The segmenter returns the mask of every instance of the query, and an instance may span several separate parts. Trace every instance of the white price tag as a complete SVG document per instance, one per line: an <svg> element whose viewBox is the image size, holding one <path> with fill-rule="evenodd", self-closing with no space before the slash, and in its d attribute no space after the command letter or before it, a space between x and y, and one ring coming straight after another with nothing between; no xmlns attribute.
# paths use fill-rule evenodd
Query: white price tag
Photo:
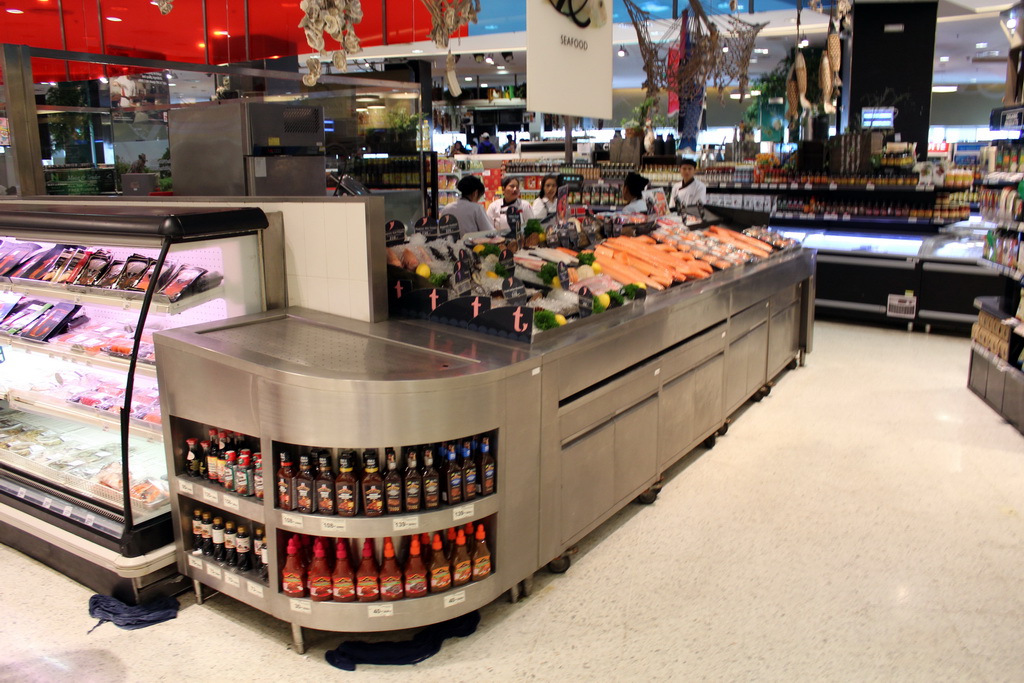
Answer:
<svg viewBox="0 0 1024 683"><path fill-rule="evenodd" d="M291 611L306 614L311 614L311 601L307 599L300 599L294 598L289 600Z"/></svg>
<svg viewBox="0 0 1024 683"><path fill-rule="evenodd" d="M65 505L62 511L62 515L66 517L70 517L73 509L71 505Z"/></svg>
<svg viewBox="0 0 1024 683"><path fill-rule="evenodd" d="M19 487L17 491L17 497L22 499L25 498L27 492L25 488L23 487Z"/></svg>
<svg viewBox="0 0 1024 683"><path fill-rule="evenodd" d="M811 183L805 183L804 185L804 189L807 190L812 190L813 188L813 184Z"/></svg>
<svg viewBox="0 0 1024 683"><path fill-rule="evenodd" d="M778 189L779 185L776 183L769 183L768 186L769 189Z"/></svg>
<svg viewBox="0 0 1024 683"><path fill-rule="evenodd" d="M419 528L419 519L416 517L402 517L393 519L393 531L403 531L417 529Z"/></svg>
<svg viewBox="0 0 1024 683"><path fill-rule="evenodd" d="M194 486L192 482L180 480L179 483L179 490L183 493L189 495L194 495Z"/></svg>
<svg viewBox="0 0 1024 683"><path fill-rule="evenodd" d="M218 566L213 564L207 564L205 569L207 574L217 579L221 579L223 575L222 569Z"/></svg>
<svg viewBox="0 0 1024 683"><path fill-rule="evenodd" d="M332 533L345 532L347 529L347 524L346 520L336 519L323 519L320 523L321 531L327 533Z"/></svg>
<svg viewBox="0 0 1024 683"><path fill-rule="evenodd" d="M372 618L379 617L390 617L394 615L394 604L380 604L378 605L372 605L368 606L368 617Z"/></svg>
<svg viewBox="0 0 1024 683"><path fill-rule="evenodd" d="M90 513L85 516L85 523L88 525L92 525L95 520L95 516Z"/></svg>
<svg viewBox="0 0 1024 683"><path fill-rule="evenodd" d="M868 191L874 191L876 186L872 183L867 183L865 186L865 190Z"/></svg>
<svg viewBox="0 0 1024 683"><path fill-rule="evenodd" d="M906 220L908 220L908 223L916 223L918 222L918 218L916 217L910 217Z"/></svg>
<svg viewBox="0 0 1024 683"><path fill-rule="evenodd" d="M833 182L829 184L829 190L837 190L838 188L838 184Z"/></svg>
<svg viewBox="0 0 1024 683"><path fill-rule="evenodd" d="M187 557L189 566L194 567L192 568L202 569L204 563L201 558L191 555Z"/></svg>
<svg viewBox="0 0 1024 683"><path fill-rule="evenodd" d="M827 213L822 216L826 220L837 220L838 218L838 214L832 213Z"/></svg>
<svg viewBox="0 0 1024 683"><path fill-rule="evenodd" d="M46 508L50 507L52 503L52 499L48 497L44 497L42 502L42 506Z"/></svg>
<svg viewBox="0 0 1024 683"><path fill-rule="evenodd" d="M842 220L845 221L850 221L852 217L851 216L850 214L843 214L842 216Z"/></svg>
<svg viewBox="0 0 1024 683"><path fill-rule="evenodd" d="M238 499L232 496L224 495L222 504L224 509L228 510L239 511L239 504Z"/></svg>
<svg viewBox="0 0 1024 683"><path fill-rule="evenodd" d="M452 513L453 521L456 522L466 518L473 517L475 513L475 504L470 504L464 505L453 509Z"/></svg>
<svg viewBox="0 0 1024 683"><path fill-rule="evenodd" d="M232 572L229 572L224 575L225 582L229 585L236 587L240 587L240 579L237 575Z"/></svg>
<svg viewBox="0 0 1024 683"><path fill-rule="evenodd" d="M202 497L206 501L215 504L217 504L219 500L219 494L217 491L209 489L204 489Z"/></svg>
<svg viewBox="0 0 1024 683"><path fill-rule="evenodd" d="M302 517L298 515L286 513L282 513L281 518L282 525L300 530L304 528L304 521Z"/></svg>
<svg viewBox="0 0 1024 683"><path fill-rule="evenodd" d="M260 598L264 596L263 586L252 582L247 581L247 591L252 594Z"/></svg>
<svg viewBox="0 0 1024 683"><path fill-rule="evenodd" d="M444 599L444 607L448 608L465 602L466 594L464 590L448 595Z"/></svg>
<svg viewBox="0 0 1024 683"><path fill-rule="evenodd" d="M795 182L791 182L790 185L790 189L799 189L799 184Z"/></svg>

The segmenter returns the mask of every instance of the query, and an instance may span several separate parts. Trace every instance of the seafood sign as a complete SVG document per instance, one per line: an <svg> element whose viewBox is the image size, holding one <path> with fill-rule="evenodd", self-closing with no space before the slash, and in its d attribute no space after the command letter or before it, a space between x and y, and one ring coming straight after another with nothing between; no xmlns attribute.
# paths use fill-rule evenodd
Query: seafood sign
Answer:
<svg viewBox="0 0 1024 683"><path fill-rule="evenodd" d="M607 24L609 16L608 5L612 0L547 0L557 11L568 18L577 26L583 28L600 28Z"/></svg>

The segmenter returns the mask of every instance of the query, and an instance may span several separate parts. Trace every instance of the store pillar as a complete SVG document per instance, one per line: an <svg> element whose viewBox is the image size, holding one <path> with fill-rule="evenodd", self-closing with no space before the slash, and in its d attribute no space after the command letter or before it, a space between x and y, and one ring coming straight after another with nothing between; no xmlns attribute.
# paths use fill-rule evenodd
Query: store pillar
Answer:
<svg viewBox="0 0 1024 683"><path fill-rule="evenodd" d="M937 13L937 2L876 3L858 2L853 13L853 40L848 107L844 107L842 129L859 127L864 107L893 107L897 110L893 128L903 142L917 142L919 158L923 159L926 154L930 113L933 60Z"/></svg>

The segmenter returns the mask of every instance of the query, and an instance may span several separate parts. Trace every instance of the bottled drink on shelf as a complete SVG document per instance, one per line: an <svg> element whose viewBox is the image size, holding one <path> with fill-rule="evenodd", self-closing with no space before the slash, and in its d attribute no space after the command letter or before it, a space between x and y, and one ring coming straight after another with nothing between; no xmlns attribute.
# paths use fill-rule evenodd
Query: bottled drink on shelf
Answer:
<svg viewBox="0 0 1024 683"><path fill-rule="evenodd" d="M391 601L398 600L404 597L403 576L395 555L393 543L391 538L386 538L384 543L383 558L379 574L380 595L382 600Z"/></svg>
<svg viewBox="0 0 1024 683"><path fill-rule="evenodd" d="M490 446L489 437L485 436L481 438L478 470L480 482L480 492L483 496L494 494L496 485L496 463L490 451Z"/></svg>
<svg viewBox="0 0 1024 683"><path fill-rule="evenodd" d="M354 453L348 452L342 452L339 456L339 473L335 481L335 490L337 514L348 517L355 516L358 511L359 492L357 479L354 474Z"/></svg>
<svg viewBox="0 0 1024 683"><path fill-rule="evenodd" d="M429 591L432 593L438 593L446 591L451 588L451 572L448 560L444 553L441 536L438 532L433 535L432 550L429 573Z"/></svg>
<svg viewBox="0 0 1024 683"><path fill-rule="evenodd" d="M364 467L364 473L361 484L362 491L363 507L366 516L371 517L380 516L385 513L384 488L383 478L379 471L378 455L375 449L368 449L363 453Z"/></svg>
<svg viewBox="0 0 1024 683"><path fill-rule="evenodd" d="M243 449L239 458L234 477L235 491L238 495L248 497L253 495L254 483L254 471L251 458L251 452L247 449Z"/></svg>
<svg viewBox="0 0 1024 683"><path fill-rule="evenodd" d="M228 436L226 432L222 430L217 432L217 441L218 445L217 454L217 481L222 485L224 484L225 476L226 452L231 448L228 445Z"/></svg>
<svg viewBox="0 0 1024 683"><path fill-rule="evenodd" d="M458 530L455 544L455 549L452 555L452 585L456 587L463 585L470 582L472 575L472 563L468 552L466 548L466 538L463 530Z"/></svg>
<svg viewBox="0 0 1024 683"><path fill-rule="evenodd" d="M402 478L398 471L397 456L392 448L387 448L385 452L387 472L383 481L386 505L387 514L400 514L402 511Z"/></svg>
<svg viewBox="0 0 1024 683"><path fill-rule="evenodd" d="M258 499L262 500L264 497L264 484L263 459L261 453L254 454L253 479L253 495Z"/></svg>
<svg viewBox="0 0 1024 683"><path fill-rule="evenodd" d="M281 465L277 473L277 498L278 508L285 510L291 510L295 509L295 474L290 456L286 453L281 453L280 458Z"/></svg>
<svg viewBox="0 0 1024 683"><path fill-rule="evenodd" d="M462 469L457 460L454 447L450 445L447 448L446 460L443 472L442 485L442 499L445 504L450 505L455 505L460 503L462 499Z"/></svg>
<svg viewBox="0 0 1024 683"><path fill-rule="evenodd" d="M192 548L192 554L197 555L202 554L203 544L203 514L200 508L196 508L193 513L192 524L192 537L193 541Z"/></svg>
<svg viewBox="0 0 1024 683"><path fill-rule="evenodd" d="M318 456L318 472L315 482L316 511L321 515L335 515L335 479L331 464L331 456L324 450Z"/></svg>
<svg viewBox="0 0 1024 683"><path fill-rule="evenodd" d="M222 517L213 517L212 532L213 553L212 557L215 562L223 562L225 558L224 536L225 528Z"/></svg>
<svg viewBox="0 0 1024 683"><path fill-rule="evenodd" d="M332 600L338 602L352 602L356 600L355 576L348 555L348 543L346 539L337 539L336 546L336 560L335 567L332 577Z"/></svg>
<svg viewBox="0 0 1024 683"><path fill-rule="evenodd" d="M312 472L310 457L309 455L300 455L299 466L299 470L295 478L295 504L294 508L297 512L306 513L310 513L314 512L314 500L313 496L314 482L314 476Z"/></svg>
<svg viewBox="0 0 1024 683"><path fill-rule="evenodd" d="M463 500L468 501L475 499L478 493L478 476L477 464L472 455L471 443L468 439L462 441L461 454L461 461L463 484L462 496Z"/></svg>
<svg viewBox="0 0 1024 683"><path fill-rule="evenodd" d="M208 467L211 445L209 441L204 440L200 442L200 456L198 466L198 473L196 477L204 480L208 479Z"/></svg>
<svg viewBox="0 0 1024 683"><path fill-rule="evenodd" d="M212 428L208 430L210 446L207 459L207 478L211 481L218 481L218 464L220 455L218 446L219 445L217 429Z"/></svg>
<svg viewBox="0 0 1024 683"><path fill-rule="evenodd" d="M202 519L202 529L203 541L202 554L205 556L212 556L214 552L212 529L213 524L212 513L208 512L203 512Z"/></svg>
<svg viewBox="0 0 1024 683"><path fill-rule="evenodd" d="M405 597L414 598L425 596L428 591L428 570L421 557L421 544L419 538L413 537L409 549L409 553L404 572L404 581Z"/></svg>
<svg viewBox="0 0 1024 683"><path fill-rule="evenodd" d="M465 538L467 551L472 555L475 547L475 528L473 522L467 522L462 528Z"/></svg>
<svg viewBox="0 0 1024 683"><path fill-rule="evenodd" d="M255 544L253 561L256 566L256 573L261 581L266 582L268 578L269 566L268 547L264 529L261 527L256 527L254 536Z"/></svg>
<svg viewBox="0 0 1024 683"><path fill-rule="evenodd" d="M326 550L322 539L318 539L314 542L313 560L308 572L308 583L310 599L314 601L328 601L332 599L332 573L326 559Z"/></svg>
<svg viewBox="0 0 1024 683"><path fill-rule="evenodd" d="M424 450L424 469L422 477L423 495L423 507L428 510L440 507L441 501L441 484L439 472L434 466L433 457L433 449L428 445Z"/></svg>
<svg viewBox="0 0 1024 683"><path fill-rule="evenodd" d="M417 456L415 448L408 448L406 454L406 470L403 479L403 504L407 512L418 512L422 506L422 493L423 477L418 468Z"/></svg>
<svg viewBox="0 0 1024 683"><path fill-rule="evenodd" d="M199 476L198 467L198 462L201 456L199 450L198 439L190 438L186 440L186 447L185 460L183 468L183 473L188 476L196 477Z"/></svg>
<svg viewBox="0 0 1024 683"><path fill-rule="evenodd" d="M446 558L450 566L454 558L456 547L457 529L453 527L446 529L447 542L446 545Z"/></svg>
<svg viewBox="0 0 1024 683"><path fill-rule="evenodd" d="M230 450L225 453L225 460L223 476L223 485L229 490L234 491L235 487L235 475L237 463L237 452L234 450Z"/></svg>
<svg viewBox="0 0 1024 683"><path fill-rule="evenodd" d="M372 539L365 539L362 551L362 558L356 576L356 588L358 600L362 602L373 602L378 600L380 595L379 582L379 569L374 554Z"/></svg>
<svg viewBox="0 0 1024 683"><path fill-rule="evenodd" d="M235 522L229 520L225 523L224 538L224 547L225 551L224 564L229 567L236 567L238 564L238 556L236 548L237 533L235 526Z"/></svg>
<svg viewBox="0 0 1024 683"><path fill-rule="evenodd" d="M483 525L479 524L476 529L475 536L475 545L472 555L472 581L478 581L484 579L492 573L492 559L490 550L486 540L486 532Z"/></svg>
<svg viewBox="0 0 1024 683"><path fill-rule="evenodd" d="M246 572L253 568L254 562L252 555L252 540L250 536L246 525L240 524L238 527L236 539L236 550L237 560L236 567L237 571L241 573Z"/></svg>
<svg viewBox="0 0 1024 683"><path fill-rule="evenodd" d="M306 576L305 569L302 565L299 558L299 545L298 540L294 537L288 540L287 551L287 557L282 570L282 591L289 597L297 598L306 597Z"/></svg>

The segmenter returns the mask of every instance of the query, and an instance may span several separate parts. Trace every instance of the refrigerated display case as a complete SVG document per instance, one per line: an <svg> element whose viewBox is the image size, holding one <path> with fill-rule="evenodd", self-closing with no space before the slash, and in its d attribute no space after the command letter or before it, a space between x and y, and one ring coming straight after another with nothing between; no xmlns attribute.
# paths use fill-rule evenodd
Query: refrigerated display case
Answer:
<svg viewBox="0 0 1024 683"><path fill-rule="evenodd" d="M65 204L23 204L15 201L0 203L0 251L37 254L60 253L50 264L30 273L6 267L0 281L0 298L6 305L0 336L0 539L100 592L133 602L166 588L162 583L173 575L172 533L162 438L162 419L152 338L154 331L265 310L261 232L269 223L261 209L122 208ZM11 322L37 309L54 318L52 329Z"/></svg>

